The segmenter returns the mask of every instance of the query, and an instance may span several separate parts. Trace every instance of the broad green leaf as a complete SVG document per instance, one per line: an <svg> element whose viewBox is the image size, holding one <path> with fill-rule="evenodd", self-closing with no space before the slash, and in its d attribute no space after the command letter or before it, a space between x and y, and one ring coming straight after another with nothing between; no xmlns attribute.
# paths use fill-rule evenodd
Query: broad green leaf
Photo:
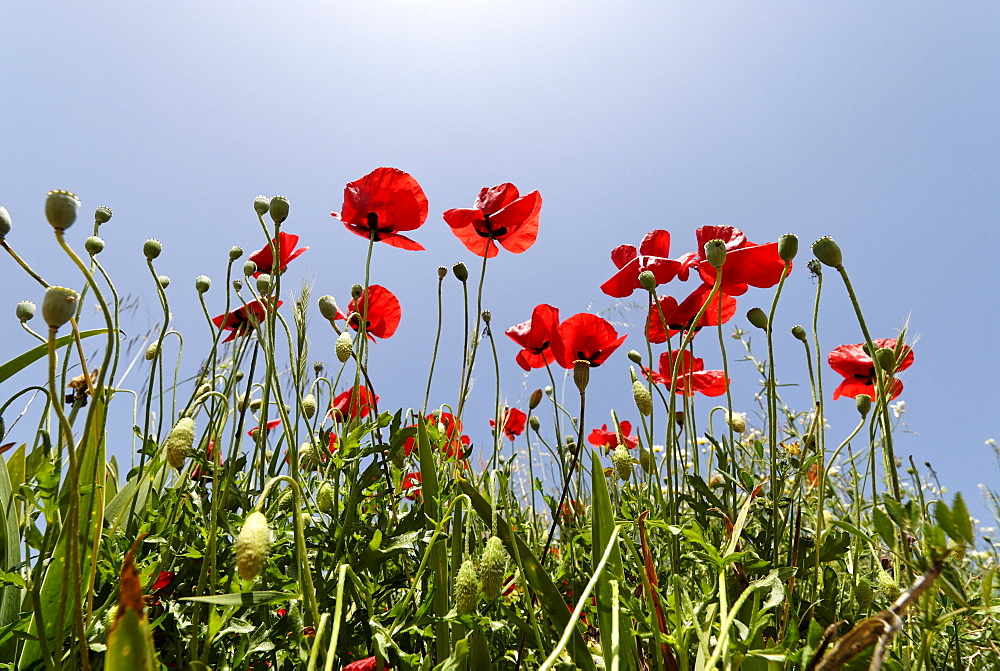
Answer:
<svg viewBox="0 0 1000 671"><path fill-rule="evenodd" d="M872 520L874 527L884 543L890 548L894 546L895 532L893 523L881 508L875 507L872 510Z"/></svg>
<svg viewBox="0 0 1000 671"><path fill-rule="evenodd" d="M957 528L950 508L942 501L934 501L932 505L933 516L936 522L945 532L951 538L957 542L964 542Z"/></svg>
<svg viewBox="0 0 1000 671"><path fill-rule="evenodd" d="M0 366L0 383L16 374L34 362L48 355L48 344L44 343L25 352L1 365ZM55 345L57 349L66 345L73 340L73 334L71 333L55 339ZM80 339L107 333L105 328L80 332Z"/></svg>
<svg viewBox="0 0 1000 671"><path fill-rule="evenodd" d="M954 538L954 540L972 545L975 543L975 537L970 516L960 492L955 495L952 508L952 514L959 538Z"/></svg>

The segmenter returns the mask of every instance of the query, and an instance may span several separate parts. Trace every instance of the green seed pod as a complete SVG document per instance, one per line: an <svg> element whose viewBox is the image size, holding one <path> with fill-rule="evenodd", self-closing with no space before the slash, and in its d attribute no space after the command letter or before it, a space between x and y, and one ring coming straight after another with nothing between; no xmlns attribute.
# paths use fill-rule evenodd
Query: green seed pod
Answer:
<svg viewBox="0 0 1000 671"><path fill-rule="evenodd" d="M365 288L360 284L356 283L352 285L351 292L352 298L356 300L360 299L361 296Z"/></svg>
<svg viewBox="0 0 1000 671"><path fill-rule="evenodd" d="M104 249L105 245L103 239L97 236L91 236L86 239L84 245L86 251L91 255L99 254Z"/></svg>
<svg viewBox="0 0 1000 671"><path fill-rule="evenodd" d="M243 284L242 280L238 279L234 279L232 283L233 289L237 292L238 292L243 288Z"/></svg>
<svg viewBox="0 0 1000 671"><path fill-rule="evenodd" d="M446 277L447 273L447 268L444 266L439 266L437 270L439 280L443 280Z"/></svg>
<svg viewBox="0 0 1000 671"><path fill-rule="evenodd" d="M159 256L162 250L162 243L154 239L148 239L143 246L143 255L149 260L154 260Z"/></svg>
<svg viewBox="0 0 1000 671"><path fill-rule="evenodd" d="M275 224L280 224L286 220L289 214L289 202L284 196L274 196L270 201L268 210L271 217Z"/></svg>
<svg viewBox="0 0 1000 671"><path fill-rule="evenodd" d="M270 198L260 195L254 199L253 206L256 213L261 217L265 214L269 212L270 206Z"/></svg>
<svg viewBox="0 0 1000 671"><path fill-rule="evenodd" d="M637 351L633 349L628 352L627 356L629 360L636 364L641 365L643 360L642 359L642 355Z"/></svg>
<svg viewBox="0 0 1000 671"><path fill-rule="evenodd" d="M883 371L889 374L895 372L896 364L895 352L889 348L881 348L875 351L875 360Z"/></svg>
<svg viewBox="0 0 1000 671"><path fill-rule="evenodd" d="M577 389L582 393L584 392L589 383L590 375L590 362L585 360L574 360L573 377Z"/></svg>
<svg viewBox="0 0 1000 671"><path fill-rule="evenodd" d="M48 221L53 228L58 231L63 231L72 226L76 219L81 202L75 194L61 190L54 190L47 193L45 205L45 214Z"/></svg>
<svg viewBox="0 0 1000 671"><path fill-rule="evenodd" d="M796 235L792 234L786 234L779 237L778 244L778 253L780 258L787 263L792 261L797 254L798 248L798 239Z"/></svg>
<svg viewBox="0 0 1000 671"><path fill-rule="evenodd" d="M253 580L260 574L266 562L270 549L270 530L267 519L262 513L254 511L248 515L240 532L235 542L236 568L241 578L245 580Z"/></svg>
<svg viewBox="0 0 1000 671"><path fill-rule="evenodd" d="M353 343L350 335L347 331L343 331L339 336L336 342L335 350L338 361L344 363L350 359L353 353Z"/></svg>
<svg viewBox="0 0 1000 671"><path fill-rule="evenodd" d="M619 444L612 453L611 460L619 479L626 482L632 476L633 470L633 463L632 458L628 452L627 448L623 445Z"/></svg>
<svg viewBox="0 0 1000 671"><path fill-rule="evenodd" d="M453 272L456 277L460 282L465 283L468 279L469 275L468 270L465 264L461 262L457 262L453 267Z"/></svg>
<svg viewBox="0 0 1000 671"><path fill-rule="evenodd" d="M763 330L768 330L768 319L765 313L759 307L754 307L747 312L747 319L753 326Z"/></svg>
<svg viewBox="0 0 1000 671"><path fill-rule="evenodd" d="M313 366L314 372L317 377L321 375L324 369L324 364L320 361L314 361Z"/></svg>
<svg viewBox="0 0 1000 671"><path fill-rule="evenodd" d="M334 512L334 498L333 500L334 488L329 482L323 482L318 489L316 496L317 507L319 511L327 515L332 515Z"/></svg>
<svg viewBox="0 0 1000 671"><path fill-rule="evenodd" d="M871 396L867 394L859 394L855 399L857 411L865 418L871 409Z"/></svg>
<svg viewBox="0 0 1000 671"><path fill-rule="evenodd" d="M9 213L5 207L0 206L0 241L11 231L12 223Z"/></svg>
<svg viewBox="0 0 1000 671"><path fill-rule="evenodd" d="M113 214L112 210L105 206L99 206L95 211L95 223L99 226L108 222L112 218Z"/></svg>
<svg viewBox="0 0 1000 671"><path fill-rule="evenodd" d="M238 260L242 256L244 252L242 248L238 246L233 246L229 253L229 258L231 262Z"/></svg>
<svg viewBox="0 0 1000 671"><path fill-rule="evenodd" d="M798 340L802 342L807 342L807 335L805 330L802 325L797 325L792 327L791 334Z"/></svg>
<svg viewBox="0 0 1000 671"><path fill-rule="evenodd" d="M476 607L479 595L479 582L476 569L471 559L466 559L462 563L457 575L455 583L455 598L456 608L459 614L470 614Z"/></svg>
<svg viewBox="0 0 1000 671"><path fill-rule="evenodd" d="M245 276L250 276L257 272L257 266L255 262L247 259L243 266L243 272Z"/></svg>
<svg viewBox="0 0 1000 671"><path fill-rule="evenodd" d="M179 471L182 467L193 446L195 435L195 427L194 420L188 417L182 417L175 425L166 438L164 445L167 461L170 466Z"/></svg>
<svg viewBox="0 0 1000 671"><path fill-rule="evenodd" d="M333 296L325 295L318 299L318 304L321 315L326 319L333 320L339 312L339 309Z"/></svg>
<svg viewBox="0 0 1000 671"><path fill-rule="evenodd" d="M747 426L744 414L742 413L730 413L726 410L726 419L727 423L734 432L738 434L742 434L747 430Z"/></svg>
<svg viewBox="0 0 1000 671"><path fill-rule="evenodd" d="M873 600L874 593L871 584L865 579L860 579L854 589L854 597L858 606L859 612L864 612L868 610Z"/></svg>
<svg viewBox="0 0 1000 671"><path fill-rule="evenodd" d="M843 263L842 253L836 242L831 237L827 236L819 239L813 243L811 248L814 255L822 264L837 268L842 267Z"/></svg>
<svg viewBox="0 0 1000 671"><path fill-rule="evenodd" d="M159 341L153 341L147 348L145 352L144 358L147 360L151 360L155 359L159 351Z"/></svg>
<svg viewBox="0 0 1000 671"><path fill-rule="evenodd" d="M315 396L311 393L305 396L302 401L302 407L303 413L307 419L311 419L315 414L317 407L317 401Z"/></svg>
<svg viewBox="0 0 1000 671"><path fill-rule="evenodd" d="M77 293L71 289L63 287L52 286L47 289L43 300L42 309L43 318L48 326L53 329L58 329L71 319L75 313L79 297Z"/></svg>
<svg viewBox="0 0 1000 671"><path fill-rule="evenodd" d="M211 285L211 279L207 276L203 275L199 275L195 280L195 287L198 293L202 294L206 293L209 289Z"/></svg>
<svg viewBox="0 0 1000 671"><path fill-rule="evenodd" d="M157 278L158 284L164 289L168 287L170 283L170 278L165 275L159 275Z"/></svg>
<svg viewBox="0 0 1000 671"><path fill-rule="evenodd" d="M637 408L643 416L648 416L652 413L653 407L653 400L650 390L641 382L637 380L633 382L633 397Z"/></svg>
<svg viewBox="0 0 1000 671"><path fill-rule="evenodd" d="M645 270L640 273L638 278L641 288L647 291L652 291L656 288L657 284L655 276L651 271Z"/></svg>
<svg viewBox="0 0 1000 671"><path fill-rule="evenodd" d="M710 265L717 270L724 265L726 257L726 247L724 241L716 239L706 242L704 246L705 255Z"/></svg>
<svg viewBox="0 0 1000 671"><path fill-rule="evenodd" d="M26 322L30 320L34 317L36 310L36 305L30 301L20 301L16 307L16 316L20 322Z"/></svg>
<svg viewBox="0 0 1000 671"><path fill-rule="evenodd" d="M491 536L487 543L480 560L480 574L482 590L487 599L493 600L499 595L502 589L508 566L508 555L501 540L495 536Z"/></svg>
<svg viewBox="0 0 1000 671"><path fill-rule="evenodd" d="M272 282L271 275L264 273L259 276L256 281L256 288L260 294L266 294L270 291Z"/></svg>
<svg viewBox="0 0 1000 671"><path fill-rule="evenodd" d="M528 405L529 409L533 410L537 408L540 404L542 399L542 389L536 389L530 394Z"/></svg>

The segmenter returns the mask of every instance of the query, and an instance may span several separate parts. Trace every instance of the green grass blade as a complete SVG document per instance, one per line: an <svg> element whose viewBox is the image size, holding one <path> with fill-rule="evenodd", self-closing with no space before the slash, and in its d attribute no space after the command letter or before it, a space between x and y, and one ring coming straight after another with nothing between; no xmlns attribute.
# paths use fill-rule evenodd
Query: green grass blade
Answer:
<svg viewBox="0 0 1000 671"><path fill-rule="evenodd" d="M20 538L16 504L13 494L13 490L5 460L0 457L0 570L10 571L21 561L20 548ZM0 598L0 632L19 619L22 590L15 585L7 585L2 591ZM13 637L0 647L0 659L13 659L17 641Z"/></svg>
<svg viewBox="0 0 1000 671"><path fill-rule="evenodd" d="M31 349L8 361L0 366L0 382L5 381L39 359L48 355L48 342ZM107 333L107 329L97 329L85 331L79 333L81 339ZM68 334L56 339L55 344L57 349L66 345L73 340L73 334Z"/></svg>

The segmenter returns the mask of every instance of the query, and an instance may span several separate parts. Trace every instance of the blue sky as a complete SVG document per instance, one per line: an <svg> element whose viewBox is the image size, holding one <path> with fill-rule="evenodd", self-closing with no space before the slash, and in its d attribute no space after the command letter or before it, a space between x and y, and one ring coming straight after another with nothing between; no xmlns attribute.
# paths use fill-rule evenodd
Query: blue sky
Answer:
<svg viewBox="0 0 1000 671"><path fill-rule="evenodd" d="M343 185L384 164L416 176L430 199L429 223L413 235L428 252L376 249L372 278L398 293L404 322L395 338L377 346L376 374L393 380L384 394L390 406L420 405L433 333L436 266L475 261L439 218L444 209L470 206L480 187L508 181L544 196L540 239L528 253L491 260L485 301L500 328L525 320L536 303L557 304L565 315L612 306L597 287L613 273L609 250L659 227L671 230L675 254L694 248L694 229L707 224L734 224L758 243L795 231L803 250L778 313L778 330L809 321L814 288L804 267L810 241L831 234L840 244L875 337L892 337L907 318L918 341L914 366L904 374L907 433L896 450L933 464L944 482L976 499L975 486L999 479L985 440L998 436L998 264L990 257L1000 206L1000 6L992 3L380 2L267 3L6 3L0 13L6 31L0 47L0 200L15 220L9 243L55 282L78 283L42 219L43 194L56 187L78 193L87 213L100 204L114 209L103 260L128 293L141 296L154 316L155 294L141 255L142 241L153 236L165 243L157 268L169 276L175 326L184 333L201 329L192 279L205 273L217 281L208 297L220 312L226 251L236 243L251 251L264 243L250 206L254 195L284 194L293 204L286 228L312 248L291 267L285 287L313 277L316 296L329 293L346 303L350 285L362 278L366 245L328 216L341 205ZM842 288L830 276L820 316L824 349L862 340ZM12 318L17 300L41 300L38 288L1 259L0 314L7 314L4 351L31 346ZM593 377L616 391L587 414L600 424L612 403L631 419L624 351ZM513 363L514 344L500 341L504 393L514 404L546 381L536 373L526 381ZM805 382L800 350L785 342L778 350L779 379ZM853 428L852 402L830 403L833 440ZM332 332L315 329L315 357L331 359ZM739 310L770 303L771 291L751 290ZM431 402L452 402L452 378L442 379ZM452 325L457 328L458 287L448 283ZM788 390L789 403L804 409L808 391ZM488 406L492 379L483 369L480 394ZM752 370L736 363L746 383L753 390ZM86 234L81 225L71 231L79 249Z"/></svg>

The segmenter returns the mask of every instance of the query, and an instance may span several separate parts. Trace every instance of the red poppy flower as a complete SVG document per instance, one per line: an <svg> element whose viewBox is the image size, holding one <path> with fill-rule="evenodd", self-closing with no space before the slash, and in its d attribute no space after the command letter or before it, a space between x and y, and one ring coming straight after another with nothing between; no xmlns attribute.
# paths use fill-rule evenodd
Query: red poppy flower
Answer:
<svg viewBox="0 0 1000 671"><path fill-rule="evenodd" d="M421 474L417 472L406 473L400 486L406 498L410 500L415 500L419 499L422 482Z"/></svg>
<svg viewBox="0 0 1000 671"><path fill-rule="evenodd" d="M494 257L498 254L497 241L511 253L522 253L536 241L542 200L538 190L520 197L518 190L513 184L505 183L496 186L483 188L471 209L449 209L443 213L443 218L462 243L477 256Z"/></svg>
<svg viewBox="0 0 1000 671"><path fill-rule="evenodd" d="M533 368L542 368L554 361L552 343L557 337L557 330L559 323L559 310L547 304L540 304L534 308L531 319L525 322L506 329L505 333L519 345L523 348L516 356L516 361L523 370L528 371Z"/></svg>
<svg viewBox="0 0 1000 671"><path fill-rule="evenodd" d="M430 421L436 423L435 427L439 434L443 454L447 457L465 458L471 444L471 439L462 433L462 422L451 413L441 412L435 416L434 412L426 418Z"/></svg>
<svg viewBox="0 0 1000 671"><path fill-rule="evenodd" d="M266 428L268 432L277 426L281 424L281 418L272 420L267 423ZM248 435L252 438L256 439L256 434L259 430L259 426L253 428L248 431Z"/></svg>
<svg viewBox="0 0 1000 671"><path fill-rule="evenodd" d="M270 242L277 245L279 262L277 272L284 272L290 262L306 251L309 247L294 249L299 240L299 236L279 231L278 237ZM259 277L262 273L275 274L271 244L267 246L249 256L249 260L256 264L258 272L254 273L254 277Z"/></svg>
<svg viewBox="0 0 1000 671"><path fill-rule="evenodd" d="M588 437L588 442L597 447L605 447L614 448L619 444L618 435L613 426L610 431L607 424L603 424L601 429L594 429ZM633 449L638 446L639 440L637 436L630 435L632 427L630 421L621 421L619 424L624 442L623 444L629 449Z"/></svg>
<svg viewBox="0 0 1000 671"><path fill-rule="evenodd" d="M253 330L257 325L265 320L267 304L254 300L239 308L228 313L212 318L213 324L223 330L229 330L233 332L221 342L228 342ZM279 307L283 304L279 300L274 307ZM265 299L266 303L273 302Z"/></svg>
<svg viewBox="0 0 1000 671"><path fill-rule="evenodd" d="M176 572L170 571L161 571L152 587L152 591L160 590L164 589L170 585L176 575Z"/></svg>
<svg viewBox="0 0 1000 671"><path fill-rule="evenodd" d="M352 316L367 310L366 331L370 337L387 338L394 334L401 320L401 306L395 295L386 288L379 285L370 285L367 291L363 291L358 299L352 299L348 304L346 316L338 310L335 319L348 319L348 314L353 317L347 322L357 332L361 321L358 316Z"/></svg>
<svg viewBox="0 0 1000 671"><path fill-rule="evenodd" d="M601 290L608 295L620 298L627 297L640 287L639 274L647 270L653 273L657 286L668 282L676 277L681 267L681 262L669 258L670 234L664 230L654 230L646 235L637 250L633 245L622 245L614 249L611 254L612 261L619 270L613 277L601 285Z"/></svg>
<svg viewBox="0 0 1000 671"><path fill-rule="evenodd" d="M669 385L675 359L680 353L681 357L677 375L675 393L684 395L692 396L697 392L711 397L725 394L728 385L728 381L723 370L704 370L704 361L700 358L694 358L688 350L681 352L675 350L662 353L659 360L659 373L643 368L644 375L651 377L654 383Z"/></svg>
<svg viewBox="0 0 1000 671"><path fill-rule="evenodd" d="M212 476L210 468L203 471L201 466L199 463L192 471L190 476L194 481L203 478L210 479ZM214 449L214 440L210 440L207 446L205 456L210 461L212 460ZM218 464L222 465L221 454L215 454L215 460Z"/></svg>
<svg viewBox="0 0 1000 671"><path fill-rule="evenodd" d="M343 667L343 671L376 671L377 667L376 657L372 656L367 658L353 662ZM390 669L387 665L383 667L387 671Z"/></svg>
<svg viewBox="0 0 1000 671"><path fill-rule="evenodd" d="M679 332L691 330L696 331L705 326L715 326L720 324L720 316L717 296L711 300L698 326L694 324L695 318L711 293L711 286L702 284L678 305L674 297L664 296L659 298L660 311L655 305L651 306L647 320L647 334L651 343L662 343L666 341L668 331L671 336ZM727 323L735 314L737 303L736 299L723 293L722 302L721 323ZM667 331L662 327L665 320Z"/></svg>
<svg viewBox="0 0 1000 671"><path fill-rule="evenodd" d="M363 418L369 415L379 400L379 396L371 392L366 386L362 385L343 392L336 397L331 405L330 414L337 421L344 421L345 416L349 419Z"/></svg>
<svg viewBox="0 0 1000 671"><path fill-rule="evenodd" d="M411 231L423 225L428 213L428 203L423 191L415 179L407 173L397 169L382 167L347 185L344 194L344 202L341 213L332 212L331 215L341 220L349 231L367 239L384 242L388 245L406 250L424 250L423 246L407 237L400 235L400 231Z"/></svg>
<svg viewBox="0 0 1000 671"><path fill-rule="evenodd" d="M704 248L705 243L717 239L722 240L726 246L726 257L723 269L722 291L731 296L738 296L746 292L749 286L764 288L774 286L779 280L785 264L779 256L777 242L760 245L749 242L741 230L728 226L705 226L697 230L698 249L697 268L704 283L715 284L716 270L706 259Z"/></svg>
<svg viewBox="0 0 1000 671"><path fill-rule="evenodd" d="M561 323L557 330L557 336L551 345L556 361L565 368L573 369L575 360L587 360L591 367L600 366L623 343L627 336L620 337L610 323L598 316L587 313L578 313Z"/></svg>
<svg viewBox="0 0 1000 671"><path fill-rule="evenodd" d="M833 400L843 397L855 398L860 394L868 394L873 400L877 398L875 387L877 381L873 359L864 350L864 343L852 345L841 345L829 353L828 362L831 367L845 378L833 393ZM914 354L910 346L902 345L892 374L909 368L914 360ZM896 339L876 339L872 342L878 349L885 348L895 350L897 343ZM903 390L903 383L893 377L890 400L897 398Z"/></svg>
<svg viewBox="0 0 1000 671"><path fill-rule="evenodd" d="M523 433L526 423L527 416L524 412L516 408L508 408L504 414L503 430L508 439L512 441L518 436ZM492 418L489 422L491 427L495 427L496 423Z"/></svg>
<svg viewBox="0 0 1000 671"><path fill-rule="evenodd" d="M560 517L562 522L566 523L577 517L583 517L586 511L586 505L575 499L570 499L562 504L560 508ZM553 554L559 555L558 547L552 547L549 552L554 550Z"/></svg>
<svg viewBox="0 0 1000 671"><path fill-rule="evenodd" d="M279 608L275 611L275 615L279 618L283 618L287 616L288 612L288 610L284 608Z"/></svg>

